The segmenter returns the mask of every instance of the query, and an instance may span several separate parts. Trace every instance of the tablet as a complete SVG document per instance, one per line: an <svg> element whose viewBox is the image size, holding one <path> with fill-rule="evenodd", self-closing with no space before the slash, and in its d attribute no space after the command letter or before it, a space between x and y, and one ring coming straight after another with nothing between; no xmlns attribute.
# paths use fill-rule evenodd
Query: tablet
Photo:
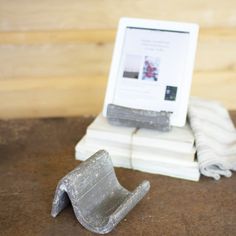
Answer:
<svg viewBox="0 0 236 236"><path fill-rule="evenodd" d="M190 91L198 33L198 24L163 21L129 18L121 18L119 23L110 71L102 115L107 116L107 104L113 104L130 108L158 111L166 111L171 113L171 125L180 127L185 125Z"/></svg>

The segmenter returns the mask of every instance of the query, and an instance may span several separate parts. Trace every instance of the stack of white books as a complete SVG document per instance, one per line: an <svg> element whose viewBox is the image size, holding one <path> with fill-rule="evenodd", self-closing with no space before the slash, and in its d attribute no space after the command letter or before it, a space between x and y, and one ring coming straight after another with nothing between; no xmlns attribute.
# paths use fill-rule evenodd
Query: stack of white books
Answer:
<svg viewBox="0 0 236 236"><path fill-rule="evenodd" d="M84 161L99 150L104 149L108 151L112 159L114 166L133 169L151 173L159 174L196 181L199 181L200 176L198 164L195 160L195 154L196 150L194 146L194 137L190 127L187 123L183 128L173 127L170 132L160 132L155 130L131 128L114 126L110 125L105 117L100 114L87 129L86 135L82 138L76 146L76 159Z"/></svg>

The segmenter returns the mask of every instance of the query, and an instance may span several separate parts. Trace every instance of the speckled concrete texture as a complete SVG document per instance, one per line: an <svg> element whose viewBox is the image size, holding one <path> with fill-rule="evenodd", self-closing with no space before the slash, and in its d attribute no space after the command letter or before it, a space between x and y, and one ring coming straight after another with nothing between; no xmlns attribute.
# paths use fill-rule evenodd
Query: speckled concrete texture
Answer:
<svg viewBox="0 0 236 236"><path fill-rule="evenodd" d="M78 140L85 134L86 128L92 121L93 117L81 118L36 119L0 121L0 235L67 235L94 235L79 224L71 207L67 207L58 217L52 219L50 212L56 185L60 179L80 163L74 159L74 147ZM158 175L154 175L121 168L115 168L116 174L122 186L131 190L146 178L151 184L151 189L146 196L117 226L109 235L134 235L138 236L145 235L153 236L164 235L184 236L199 235L217 236L226 235L236 235L236 173L230 178L222 178L218 182L203 176L198 183ZM232 117L236 122L236 112L231 112Z"/></svg>
<svg viewBox="0 0 236 236"><path fill-rule="evenodd" d="M99 150L61 179L58 184L56 189L52 207L51 215L55 217L71 202L75 214L78 221L87 229L93 232L101 234L108 233L113 230L118 223L126 216L147 193L150 188L150 183L147 181L143 181L132 193L123 187L122 187L116 177L111 158L108 152L104 150Z"/></svg>
<svg viewBox="0 0 236 236"><path fill-rule="evenodd" d="M109 123L116 126L123 126L128 127L143 128L159 130L159 131L166 132L171 130L170 121L170 113L165 111L158 112L154 111L137 109L129 108L112 104L108 104L107 109L107 118Z"/></svg>

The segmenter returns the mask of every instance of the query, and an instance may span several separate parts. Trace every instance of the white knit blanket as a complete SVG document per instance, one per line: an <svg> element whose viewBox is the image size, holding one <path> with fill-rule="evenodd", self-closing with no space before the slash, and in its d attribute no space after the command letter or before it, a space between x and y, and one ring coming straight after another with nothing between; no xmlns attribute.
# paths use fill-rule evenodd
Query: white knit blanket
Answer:
<svg viewBox="0 0 236 236"><path fill-rule="evenodd" d="M219 180L222 175L228 177L232 175L232 170L236 172L236 130L227 110L220 104L218 102L205 100L197 98L190 98L188 116L190 124L194 133L197 151L197 157L198 159L200 172L204 175Z"/></svg>

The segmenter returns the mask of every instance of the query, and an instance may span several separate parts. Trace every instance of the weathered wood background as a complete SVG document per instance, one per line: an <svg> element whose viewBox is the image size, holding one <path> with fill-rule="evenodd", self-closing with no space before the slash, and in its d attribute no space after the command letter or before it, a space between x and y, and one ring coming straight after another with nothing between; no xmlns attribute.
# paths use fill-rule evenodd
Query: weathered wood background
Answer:
<svg viewBox="0 0 236 236"><path fill-rule="evenodd" d="M67 116L85 114L96 114L101 111L112 54L116 29L119 18L123 16L168 20L186 21L198 23L201 27L191 94L207 98L219 99L230 109L236 109L236 0L177 0L173 1L169 0L162 1L154 0L66 0L42 0L38 1L24 0L0 0L0 118L25 117Z"/></svg>

